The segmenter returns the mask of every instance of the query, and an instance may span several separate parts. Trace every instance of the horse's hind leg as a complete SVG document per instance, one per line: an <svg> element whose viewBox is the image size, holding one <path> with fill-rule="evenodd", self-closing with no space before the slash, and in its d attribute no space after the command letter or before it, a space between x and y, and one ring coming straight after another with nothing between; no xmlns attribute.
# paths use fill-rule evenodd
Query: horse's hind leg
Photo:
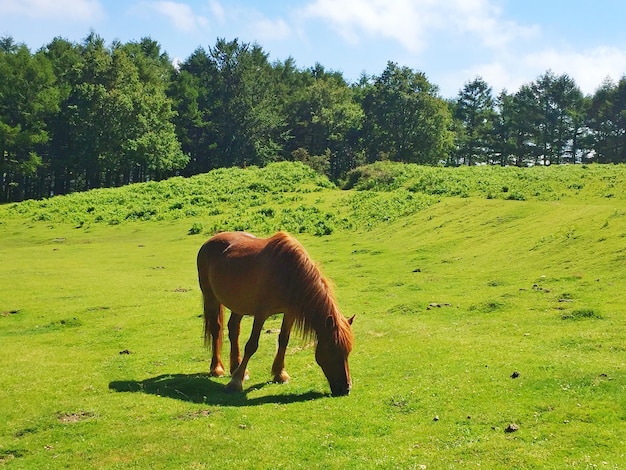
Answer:
<svg viewBox="0 0 626 470"><path fill-rule="evenodd" d="M240 325L243 315L232 312L228 322L228 326L230 345L230 371L232 375L240 364L241 360L239 345ZM246 369L244 376L244 380L249 379L249 374Z"/></svg>
<svg viewBox="0 0 626 470"><path fill-rule="evenodd" d="M278 349L272 367L273 381L279 383L284 383L288 382L290 378L285 369L284 362L286 350L289 341L291 328L292 328L295 318L289 314L284 314L280 333L278 339Z"/></svg>
<svg viewBox="0 0 626 470"><path fill-rule="evenodd" d="M261 330L266 319L266 316L262 315L255 316L252 331L249 340L248 340L244 349L244 355L240 364L232 375L231 381L227 385L227 390L231 392L238 392L243 391L243 382L247 369L247 365L252 355L257 351L258 347Z"/></svg>

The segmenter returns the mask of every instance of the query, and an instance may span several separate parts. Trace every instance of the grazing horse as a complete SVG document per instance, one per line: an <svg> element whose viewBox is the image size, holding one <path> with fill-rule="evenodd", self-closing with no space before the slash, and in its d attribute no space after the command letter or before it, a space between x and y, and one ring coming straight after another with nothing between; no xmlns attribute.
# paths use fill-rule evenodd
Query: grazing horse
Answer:
<svg viewBox="0 0 626 470"><path fill-rule="evenodd" d="M317 343L315 358L327 378L333 395L348 395L352 386L347 357L352 350L353 337L351 326L353 318L347 320L339 311L329 283L322 275L301 244L288 234L280 232L267 239L261 239L243 232L225 232L214 236L201 246L197 258L198 275L204 303L204 342L212 347L211 376L223 377L224 371L221 356L224 305L232 311L228 326L231 347L230 356L231 380L227 386L227 391L243 391L243 382L248 376L247 368L250 358L257 350L261 331L267 318L273 314L284 313L278 341L278 350L271 369L275 382L284 383L290 379L284 367L284 360L291 329L294 324L306 338L315 338ZM244 315L254 316L251 335L245 346L243 360L240 355L238 341L241 320Z"/></svg>

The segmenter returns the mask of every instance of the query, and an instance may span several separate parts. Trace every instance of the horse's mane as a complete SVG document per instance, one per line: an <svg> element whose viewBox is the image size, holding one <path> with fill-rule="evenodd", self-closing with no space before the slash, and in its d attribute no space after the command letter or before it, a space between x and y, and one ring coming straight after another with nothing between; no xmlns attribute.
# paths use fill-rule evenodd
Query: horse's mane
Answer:
<svg viewBox="0 0 626 470"><path fill-rule="evenodd" d="M333 334L335 343L346 352L350 352L352 348L353 336L349 323L340 312L335 299L332 286L328 280L322 275L318 267L311 259L302 245L291 236L283 232L279 232L269 239L266 249L270 250L281 272L290 299L290 304L295 307L294 314L296 315L295 326L306 339L316 338L316 331L323 328L330 317L335 326Z"/></svg>

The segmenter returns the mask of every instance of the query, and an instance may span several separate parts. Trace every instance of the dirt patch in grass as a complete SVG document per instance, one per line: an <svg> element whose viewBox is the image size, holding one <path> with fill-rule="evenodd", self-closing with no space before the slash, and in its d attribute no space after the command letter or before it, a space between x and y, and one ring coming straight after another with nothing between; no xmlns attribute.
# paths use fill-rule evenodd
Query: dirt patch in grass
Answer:
<svg viewBox="0 0 626 470"><path fill-rule="evenodd" d="M0 316L5 317L12 315L15 315L20 313L20 310L16 309L13 310L5 311L0 312Z"/></svg>
<svg viewBox="0 0 626 470"><path fill-rule="evenodd" d="M205 418L209 416L215 412L212 410L207 409L199 410L182 414L177 416L176 419L184 421L188 421L198 419Z"/></svg>
<svg viewBox="0 0 626 470"><path fill-rule="evenodd" d="M96 415L94 413L86 411L79 411L77 412L69 413L61 412L57 413L57 418L60 423L67 424L76 423L84 421L92 418Z"/></svg>

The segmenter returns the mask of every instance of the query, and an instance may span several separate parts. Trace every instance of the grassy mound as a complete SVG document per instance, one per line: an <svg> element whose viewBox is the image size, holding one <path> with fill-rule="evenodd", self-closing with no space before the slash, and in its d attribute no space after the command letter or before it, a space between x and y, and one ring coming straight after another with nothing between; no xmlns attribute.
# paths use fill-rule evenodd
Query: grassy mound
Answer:
<svg viewBox="0 0 626 470"><path fill-rule="evenodd" d="M188 234L210 235L217 232L233 230L269 234L280 230L317 235L328 235L337 230L352 230L389 222L416 212L437 201L435 197L402 190L387 194L364 192L360 194L345 194L334 186L329 180L303 164L282 162L264 167L218 169L202 175L186 179L178 177L159 182L142 183L114 189L100 189L37 201L27 201L0 207L0 221L8 219L27 220L52 224L67 223L86 228L96 224L117 225L131 222L189 220Z"/></svg>
<svg viewBox="0 0 626 470"><path fill-rule="evenodd" d="M101 223L116 225L126 221L163 221L207 215L215 215L255 207L261 207L268 203L278 203L287 197L297 201L299 195L334 187L331 182L305 165L282 162L273 164L263 168L252 167L245 169L236 168L220 169L186 179L178 177L158 182L140 183L120 188L100 189L37 201L27 201L7 206L7 213L38 221L83 224Z"/></svg>
<svg viewBox="0 0 626 470"><path fill-rule="evenodd" d="M350 172L345 185L346 189L385 191L391 191L400 189L444 197L448 196L467 197L473 196L511 200L521 200L536 199L546 201L553 201L569 197L584 198L609 198L626 199L626 165L578 165L523 168L490 166L472 167L443 168L388 162L378 162L367 166L360 167Z"/></svg>

